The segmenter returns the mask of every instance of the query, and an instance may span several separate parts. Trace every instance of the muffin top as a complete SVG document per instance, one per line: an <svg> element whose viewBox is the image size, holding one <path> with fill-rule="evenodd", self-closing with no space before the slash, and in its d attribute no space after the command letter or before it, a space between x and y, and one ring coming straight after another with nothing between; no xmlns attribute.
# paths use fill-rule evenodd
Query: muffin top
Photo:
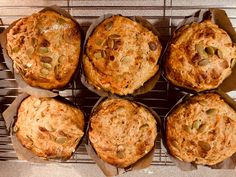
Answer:
<svg viewBox="0 0 236 177"><path fill-rule="evenodd" d="M155 144L155 141L157 134L156 120L149 110L133 102L123 99L107 99L99 105L95 111L92 115L90 121L89 134L89 138L95 150L100 158L109 163L115 166L122 167L126 167L131 165L151 151Z"/></svg>
<svg viewBox="0 0 236 177"><path fill-rule="evenodd" d="M120 16L113 16L106 19L96 27L92 34L87 41L85 54L83 57L83 65L85 74L87 78L87 81L97 89L121 95L132 94L135 90L139 88L157 72L159 68L158 61L162 47L158 39L158 36L154 35L153 32L140 24L128 18Z"/></svg>
<svg viewBox="0 0 236 177"><path fill-rule="evenodd" d="M165 63L165 69L166 77L174 84L178 86L187 88L192 90L199 91L212 89L218 87L226 77L230 75L236 60L236 48L233 44L230 37L225 31L209 20L206 20L200 23L194 23L187 25L185 25L175 32L169 46L168 51L167 57Z"/></svg>
<svg viewBox="0 0 236 177"><path fill-rule="evenodd" d="M59 14L53 11L43 11L45 12L40 12L16 21L7 33L7 44L6 48L8 54L12 60L14 69L18 72L29 85L46 89L60 88L66 85L71 78L78 64L80 52L81 38L78 26L74 21Z"/></svg>
<svg viewBox="0 0 236 177"><path fill-rule="evenodd" d="M236 152L236 113L218 94L214 93L208 93L192 97L188 100L178 106L173 110L167 118L166 129L166 140L169 151L172 155L181 160L188 162L192 162L197 164L208 165L213 165L218 163L224 160L229 157Z"/></svg>
<svg viewBox="0 0 236 177"><path fill-rule="evenodd" d="M67 159L71 156L83 135L84 123L84 117L82 112L77 108L76 108L52 98L38 98L31 96L29 96L22 102L18 110L17 120L13 129L17 137L23 146L30 150L36 155L42 158L47 159Z"/></svg>

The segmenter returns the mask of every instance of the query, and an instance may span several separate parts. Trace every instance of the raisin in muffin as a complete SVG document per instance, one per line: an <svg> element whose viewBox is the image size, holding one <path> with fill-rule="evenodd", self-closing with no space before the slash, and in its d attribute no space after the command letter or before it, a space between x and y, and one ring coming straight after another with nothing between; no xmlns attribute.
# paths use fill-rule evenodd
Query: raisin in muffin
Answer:
<svg viewBox="0 0 236 177"><path fill-rule="evenodd" d="M121 16L113 16L106 19L97 26L89 38L85 48L85 54L83 57L83 68L87 81L98 90L106 91L115 94L124 95L131 94L153 76L154 76L159 69L158 61L162 47L157 36L150 30L138 23L128 18Z"/></svg>
<svg viewBox="0 0 236 177"><path fill-rule="evenodd" d="M15 69L29 85L46 89L60 88L66 85L70 80L78 65L81 48L81 37L78 24L77 24L72 20L53 11L43 11L45 12L40 12L16 21L7 33L7 42L6 46L7 52L13 62L13 66Z"/></svg>
<svg viewBox="0 0 236 177"><path fill-rule="evenodd" d="M166 129L166 138L167 146L169 150L170 154L179 159L188 162L192 162L197 164L208 165L213 165L218 163L224 160L229 157L236 152L236 113L218 94L214 93L208 93L192 97L188 100L181 104L171 112L167 118Z"/></svg>
<svg viewBox="0 0 236 177"><path fill-rule="evenodd" d="M21 143L24 147L30 150L36 155L44 159L54 159L52 158L66 159L70 158L76 147L81 139L83 135L84 125L84 118L83 114L79 109L67 104L61 102L53 98L38 98L31 96L29 96L22 102L19 108L16 122L13 129L17 137Z"/></svg>
<svg viewBox="0 0 236 177"><path fill-rule="evenodd" d="M126 167L133 164L141 158L151 151L154 146L157 133L156 121L154 117L151 112L144 107L137 104L133 102L123 99L107 99L99 105L95 111L92 115L90 121L89 135L89 139L92 145L100 158L109 163L115 166L122 167Z"/></svg>
<svg viewBox="0 0 236 177"><path fill-rule="evenodd" d="M175 32L169 46L168 51L165 63L165 73L167 78L175 85L197 91L201 91L216 88L222 83L224 79L230 75L236 60L236 48L233 44L230 37L225 31L209 20L206 20L200 23L194 23L185 25Z"/></svg>

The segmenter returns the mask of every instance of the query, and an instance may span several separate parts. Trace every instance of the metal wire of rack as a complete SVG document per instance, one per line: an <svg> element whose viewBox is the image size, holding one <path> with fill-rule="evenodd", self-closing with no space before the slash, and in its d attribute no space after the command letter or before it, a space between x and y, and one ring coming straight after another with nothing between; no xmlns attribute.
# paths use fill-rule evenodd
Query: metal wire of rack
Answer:
<svg viewBox="0 0 236 177"><path fill-rule="evenodd" d="M168 0L126 1L111 1L74 0L61 0L35 1L26 0L23 2L7 3L7 1L0 2L0 29L2 30L7 27L15 20L38 11L46 6L57 5L66 10L80 23L80 24L85 32L93 20L105 13L121 14L127 16L143 16L155 26L159 31L165 44L178 23L180 21L187 15L189 15L202 8L222 8L227 12L235 28L236 28L236 2L232 1L231 5L224 4L214 5L210 4L204 5L196 5L199 3L193 3L190 5L188 1L184 0L179 5L179 1L173 0ZM177 91L170 88L167 82L162 77L153 90L148 93L136 97L135 100L139 101L154 109L160 116L162 119L171 107L179 98L181 94ZM5 65L2 54L0 54L0 113L2 113L21 92L11 72ZM59 91L60 95L72 101L83 109L88 115L93 106L100 97L89 91L78 81L73 81L65 90ZM10 137L1 114L0 115L0 161L18 161L14 150L12 146ZM161 145L160 141L157 141L154 158L152 164L157 165L170 166L174 165ZM95 162L87 155L84 144L83 142L77 150L72 158L64 163L89 163L93 164Z"/></svg>

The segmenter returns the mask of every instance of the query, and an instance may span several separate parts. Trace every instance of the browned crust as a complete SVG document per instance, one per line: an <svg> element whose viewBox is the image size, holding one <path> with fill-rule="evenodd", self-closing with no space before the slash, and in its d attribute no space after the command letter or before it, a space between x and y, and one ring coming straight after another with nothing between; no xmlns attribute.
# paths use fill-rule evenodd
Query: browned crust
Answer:
<svg viewBox="0 0 236 177"><path fill-rule="evenodd" d="M19 72L22 77L29 85L46 89L51 89L64 87L70 80L78 65L81 48L81 37L78 25L73 20L63 16L53 11L43 11L18 20L8 32L7 35L7 47L6 45L7 52L13 62L14 69ZM52 59L41 59L49 56Z"/></svg>
<svg viewBox="0 0 236 177"><path fill-rule="evenodd" d="M17 137L23 146L32 151L36 155L42 158L49 159L57 158L58 159L66 159L70 158L75 149L83 135L84 125L84 118L83 114L79 109L58 101L52 98L38 98L31 96L29 96L22 102L19 108L16 122L14 128Z"/></svg>
<svg viewBox="0 0 236 177"><path fill-rule="evenodd" d="M128 18L120 16L113 16L106 19L96 27L91 36L90 36L86 45L86 53L83 57L83 66L87 81L97 89L121 95L131 94L139 88L159 70L158 60L161 53L162 47L157 36L151 31L140 24ZM153 50L150 49L149 45L151 41ZM111 27L109 29L108 27L110 23Z"/></svg>
<svg viewBox="0 0 236 177"><path fill-rule="evenodd" d="M224 160L229 157L236 152L236 140L235 142L236 134L236 114L234 110L217 94L213 93L208 93L192 97L188 100L177 107L171 113L167 118L166 131L166 138L167 146L169 150L170 154L177 158L186 162L190 162L198 164L207 165L213 165L218 163Z"/></svg>
<svg viewBox="0 0 236 177"><path fill-rule="evenodd" d="M206 20L200 23L194 23L187 25L185 25L175 32L170 43L168 50L164 68L166 77L175 85L197 91L201 91L216 88L223 82L223 80L231 74L235 61L231 61L231 59L236 58L236 49L227 33L209 20ZM211 46L221 50L224 57L219 57L216 53L216 51L214 55L208 55L208 64L202 66L198 63L203 59L196 50L196 44L202 44L204 48Z"/></svg>
<svg viewBox="0 0 236 177"><path fill-rule="evenodd" d="M129 166L133 164L141 158L151 151L154 146L157 133L156 121L154 117L147 109L142 106L136 104L127 100L121 99L109 99L100 104L99 107L93 114L91 118L89 133L89 139L98 155L102 159L108 163L118 167L125 167Z"/></svg>

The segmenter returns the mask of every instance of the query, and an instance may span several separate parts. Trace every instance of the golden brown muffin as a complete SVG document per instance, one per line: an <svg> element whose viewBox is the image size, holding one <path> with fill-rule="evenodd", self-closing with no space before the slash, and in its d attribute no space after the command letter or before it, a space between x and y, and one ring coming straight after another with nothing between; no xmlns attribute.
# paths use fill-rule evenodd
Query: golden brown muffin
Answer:
<svg viewBox="0 0 236 177"><path fill-rule="evenodd" d="M166 131L166 140L169 151L172 155L181 160L188 162L192 162L197 164L208 165L213 165L218 163L224 160L229 157L236 152L236 113L218 94L214 93L208 93L192 97L188 100L180 105L175 109L171 113L167 118Z"/></svg>
<svg viewBox="0 0 236 177"><path fill-rule="evenodd" d="M29 85L46 89L60 88L66 85L70 80L77 67L79 60L81 42L81 38L78 26L74 21L59 14L53 11L46 11L33 14L33 15L18 20L8 32L7 35L7 44L6 48L9 55L13 62L13 65L16 70Z"/></svg>
<svg viewBox="0 0 236 177"><path fill-rule="evenodd" d="M101 103L91 117L90 122L89 134L89 138L95 150L100 158L109 163L115 166L122 167L126 167L133 164L141 158L151 151L154 146L157 134L156 121L153 115L145 108L133 102L123 99L108 99Z"/></svg>
<svg viewBox="0 0 236 177"><path fill-rule="evenodd" d="M185 25L174 33L174 34L169 47L167 57L165 63L165 73L167 78L174 84L178 86L183 87L197 91L200 91L212 89L218 87L226 77L228 77L231 73L236 60L236 48L233 44L228 34L224 30L220 28L209 20L206 20L200 23L194 23L187 25Z"/></svg>
<svg viewBox="0 0 236 177"><path fill-rule="evenodd" d="M123 95L131 94L153 76L154 76L159 69L159 65L157 64L161 51L162 47L157 36L153 34L153 32L140 24L128 18L120 16L113 16L106 19L96 27L94 31L88 40L85 51L86 53L83 57L83 64L84 70L88 83L94 86L98 90L102 90L116 94Z"/></svg>
<svg viewBox="0 0 236 177"><path fill-rule="evenodd" d="M22 102L19 108L16 122L14 128L17 137L24 147L30 150L36 155L43 158L48 159L58 158L61 159L67 159L71 156L83 135L84 123L84 117L82 112L77 108L76 108L52 98L38 98L31 96L29 96Z"/></svg>

